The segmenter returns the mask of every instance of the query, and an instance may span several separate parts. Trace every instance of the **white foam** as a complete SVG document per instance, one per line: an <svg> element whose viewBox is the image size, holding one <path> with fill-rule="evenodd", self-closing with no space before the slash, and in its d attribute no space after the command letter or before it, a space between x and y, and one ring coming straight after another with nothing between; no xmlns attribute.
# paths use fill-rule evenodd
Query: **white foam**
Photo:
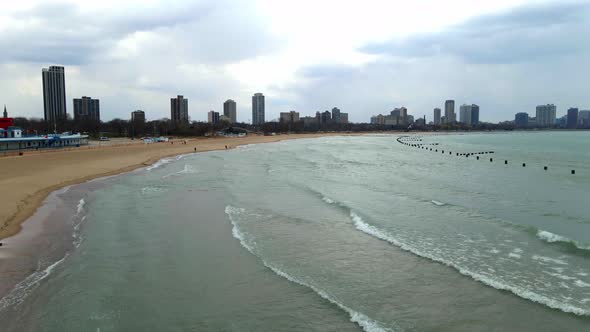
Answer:
<svg viewBox="0 0 590 332"><path fill-rule="evenodd" d="M83 211L83 210L85 203L84 199L82 197L79 202L77 206L77 211L76 216L80 215Z"/></svg>
<svg viewBox="0 0 590 332"><path fill-rule="evenodd" d="M568 263L560 259L543 256L535 255L533 255L532 258L534 260L541 261L547 263L553 263L563 265L568 265Z"/></svg>
<svg viewBox="0 0 590 332"><path fill-rule="evenodd" d="M145 169L148 171L150 171L159 167L163 165L171 162L173 160L169 158L165 158L158 160L158 161Z"/></svg>
<svg viewBox="0 0 590 332"><path fill-rule="evenodd" d="M383 327L380 323L373 320L369 317L346 306L335 300L324 291L316 287L290 275L269 263L257 254L254 247L250 243L240 229L235 220L235 216L244 213L244 209L227 206L226 205L225 212L229 217L232 224L232 235L239 240L241 245L254 255L260 259L264 265L278 275L292 282L311 289L324 299L339 307L341 309L348 313L351 321L357 324L367 332L392 332L390 328Z"/></svg>
<svg viewBox="0 0 590 332"><path fill-rule="evenodd" d="M322 200L327 203L330 204L334 204L335 202L335 201L329 198L324 196L323 198L322 196Z"/></svg>
<svg viewBox="0 0 590 332"><path fill-rule="evenodd" d="M507 255L511 258L513 258L520 259L521 257L522 256L513 252L512 252Z"/></svg>
<svg viewBox="0 0 590 332"><path fill-rule="evenodd" d="M579 287L590 287L590 284L582 281L578 279L578 280L575 281L574 284Z"/></svg>
<svg viewBox="0 0 590 332"><path fill-rule="evenodd" d="M572 244L578 248L584 250L590 250L590 246L583 245L575 241L563 236L552 233L547 231L539 230L537 233L537 237L542 240L549 243L556 243L561 242L568 243Z"/></svg>
<svg viewBox="0 0 590 332"><path fill-rule="evenodd" d="M0 301L0 311L3 310L9 306L21 304L27 296L38 286L40 282L49 276L56 267L64 261L68 257L67 253L63 258L46 267L46 268L40 271L36 271L19 283L4 297Z"/></svg>
<svg viewBox="0 0 590 332"><path fill-rule="evenodd" d="M516 295L534 302L540 303L552 308L579 315L590 315L590 310L566 303L561 302L555 299L534 292L530 290L518 287L476 272L471 271L460 266L453 262L448 261L442 258L416 248L407 245L399 241L387 233L373 226L368 224L357 214L351 211L350 216L353 221L356 228L361 231L397 246L404 250L411 252L419 256L427 258L453 268L462 274L482 283L497 289L510 291ZM555 260L545 257L543 257L551 261L559 261L564 264L568 263L555 259Z"/></svg>
<svg viewBox="0 0 590 332"><path fill-rule="evenodd" d="M439 201L434 200L430 201L435 205L439 206L443 206L447 204L444 203Z"/></svg>

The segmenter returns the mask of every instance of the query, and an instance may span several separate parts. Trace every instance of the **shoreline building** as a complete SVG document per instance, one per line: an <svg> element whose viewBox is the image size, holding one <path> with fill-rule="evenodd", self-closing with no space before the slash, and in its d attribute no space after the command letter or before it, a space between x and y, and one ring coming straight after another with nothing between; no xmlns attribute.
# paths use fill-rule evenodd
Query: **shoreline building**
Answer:
<svg viewBox="0 0 590 332"><path fill-rule="evenodd" d="M553 104L547 104L545 105L540 105L536 107L536 126L543 127L554 126L556 122L556 106Z"/></svg>
<svg viewBox="0 0 590 332"><path fill-rule="evenodd" d="M566 125L568 129L573 129L577 128L578 124L579 111L578 108L569 108L567 114L567 123Z"/></svg>
<svg viewBox="0 0 590 332"><path fill-rule="evenodd" d="M53 125L55 131L58 122L67 119L65 82L65 71L63 66L51 66L48 68L43 68L42 71L43 95L44 105L44 118L47 124Z"/></svg>
<svg viewBox="0 0 590 332"><path fill-rule="evenodd" d="M232 123L232 124L237 122L236 103L233 99L229 99L224 102L223 107L223 115L227 118L228 118L230 123Z"/></svg>
<svg viewBox="0 0 590 332"><path fill-rule="evenodd" d="M441 109L439 108L434 108L434 125L440 125L441 123Z"/></svg>
<svg viewBox="0 0 590 332"><path fill-rule="evenodd" d="M529 117L528 113L522 112L515 114L515 127L521 128L525 128L528 127L529 123Z"/></svg>
<svg viewBox="0 0 590 332"><path fill-rule="evenodd" d="M586 128L590 127L590 110L583 110L578 112L578 121L581 128Z"/></svg>
<svg viewBox="0 0 590 332"><path fill-rule="evenodd" d="M460 122L471 126L473 125L477 125L479 122L479 106L475 104L469 105L464 104L460 106Z"/></svg>
<svg viewBox="0 0 590 332"><path fill-rule="evenodd" d="M214 112L216 111L212 110L208 112L208 123L213 124L218 124L220 121L220 116L219 112Z"/></svg>
<svg viewBox="0 0 590 332"><path fill-rule="evenodd" d="M455 123L456 121L455 105L455 101L453 100L446 100L445 103L445 116L444 114L445 119L445 123Z"/></svg>
<svg viewBox="0 0 590 332"><path fill-rule="evenodd" d="M143 134L145 129L145 125L146 121L145 112L141 110L137 110L132 112L131 113L131 123L132 137L136 137L134 136L138 134Z"/></svg>
<svg viewBox="0 0 590 332"><path fill-rule="evenodd" d="M73 100L74 114L74 121L89 121L100 122L100 105L98 99L93 99L90 97L83 96L82 98L76 98Z"/></svg>
<svg viewBox="0 0 590 332"><path fill-rule="evenodd" d="M265 96L261 93L255 93L252 98L252 124L256 126L257 126L261 125L265 123Z"/></svg>
<svg viewBox="0 0 590 332"><path fill-rule="evenodd" d="M188 107L188 100L181 95L179 95L175 98L171 98L171 120L173 127L186 126L189 124Z"/></svg>
<svg viewBox="0 0 590 332"><path fill-rule="evenodd" d="M281 112L280 115L280 122L283 123L287 123L291 124L296 123L300 121L300 113L295 111L291 111L289 112Z"/></svg>

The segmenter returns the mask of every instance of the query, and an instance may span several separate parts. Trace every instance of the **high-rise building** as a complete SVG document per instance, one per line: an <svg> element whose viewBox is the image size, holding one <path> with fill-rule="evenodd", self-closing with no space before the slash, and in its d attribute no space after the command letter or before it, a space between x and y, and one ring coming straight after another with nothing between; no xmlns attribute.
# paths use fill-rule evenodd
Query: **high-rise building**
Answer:
<svg viewBox="0 0 590 332"><path fill-rule="evenodd" d="M320 121L322 125L330 124L332 121L331 115L330 111L327 110L322 113L321 114L321 121Z"/></svg>
<svg viewBox="0 0 590 332"><path fill-rule="evenodd" d="M257 93L253 95L252 100L252 124L256 126L257 126L261 125L265 123L265 98L263 94L261 93Z"/></svg>
<svg viewBox="0 0 590 332"><path fill-rule="evenodd" d="M131 121L134 122L141 123L145 123L146 119L145 114L145 112L141 110L138 110L131 112Z"/></svg>
<svg viewBox="0 0 590 332"><path fill-rule="evenodd" d="M339 123L342 124L347 124L349 123L348 114L349 113L342 113L341 111L340 116L340 118Z"/></svg>
<svg viewBox="0 0 590 332"><path fill-rule="evenodd" d="M590 110L583 110L578 112L578 120L580 127L585 128L586 128L590 127Z"/></svg>
<svg viewBox="0 0 590 332"><path fill-rule="evenodd" d="M540 105L536 107L536 126L541 127L550 127L555 125L556 119L556 106L552 104L545 105Z"/></svg>
<svg viewBox="0 0 590 332"><path fill-rule="evenodd" d="M67 119L66 103L65 76L64 66L51 66L48 68L43 68L42 71L43 93L44 105L44 115L45 121L55 127L58 121Z"/></svg>
<svg viewBox="0 0 590 332"><path fill-rule="evenodd" d="M578 108L569 108L567 112L567 128L569 129L573 129L577 128L578 122L578 115L579 111Z"/></svg>
<svg viewBox="0 0 590 332"><path fill-rule="evenodd" d="M439 108L434 108L434 125L440 125L441 123L441 109Z"/></svg>
<svg viewBox="0 0 590 332"><path fill-rule="evenodd" d="M236 103L236 102L230 99L229 99L223 103L223 112L224 116L228 118L230 122L231 123L235 123L237 122Z"/></svg>
<svg viewBox="0 0 590 332"><path fill-rule="evenodd" d="M218 124L220 121L220 116L219 112L216 112L212 110L208 112L208 123L213 124Z"/></svg>
<svg viewBox="0 0 590 332"><path fill-rule="evenodd" d="M184 126L188 125L189 121L188 112L188 100L181 95L179 95L175 98L171 98L171 118L172 126L175 127Z"/></svg>
<svg viewBox="0 0 590 332"><path fill-rule="evenodd" d="M460 122L469 125L477 125L479 122L479 106L475 104L469 105L464 104L460 106Z"/></svg>
<svg viewBox="0 0 590 332"><path fill-rule="evenodd" d="M529 117L528 113L522 112L515 114L515 127L520 128L524 128L528 126L528 123Z"/></svg>
<svg viewBox="0 0 590 332"><path fill-rule="evenodd" d="M83 96L82 98L77 98L73 100L74 113L74 117L75 121L91 121L100 122L100 105L98 99L93 99L90 97Z"/></svg>
<svg viewBox="0 0 590 332"><path fill-rule="evenodd" d="M453 100L446 100L445 103L445 123L452 123L456 122L455 105L455 101Z"/></svg>
<svg viewBox="0 0 590 332"><path fill-rule="evenodd" d="M293 111L289 111L291 112L281 112L280 115L280 122L287 123L292 123L299 122L300 118L300 116L299 112Z"/></svg>
<svg viewBox="0 0 590 332"><path fill-rule="evenodd" d="M341 113L340 109L336 107L334 107L331 112L332 120L335 123L340 123Z"/></svg>

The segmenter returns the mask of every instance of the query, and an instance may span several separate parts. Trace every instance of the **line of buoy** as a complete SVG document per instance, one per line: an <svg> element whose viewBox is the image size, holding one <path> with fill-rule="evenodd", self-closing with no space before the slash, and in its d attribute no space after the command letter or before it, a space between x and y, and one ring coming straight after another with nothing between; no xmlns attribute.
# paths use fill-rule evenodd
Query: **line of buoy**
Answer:
<svg viewBox="0 0 590 332"><path fill-rule="evenodd" d="M397 138L397 142L408 146L417 147L421 149L425 149L431 151L438 152L438 149L428 148L423 145L439 145L439 143L419 144L410 144L405 141L423 141L420 139L412 139L406 136L402 136ZM470 155L493 154L496 152L494 151L485 151L483 152L458 153L455 152L456 156L465 156L467 159ZM576 174L576 170L572 169L570 174L574 175ZM548 166L544 166L543 168L546 172L548 170ZM508 160L504 160L504 164L508 166ZM445 154L445 150L441 150L441 154ZM480 156L476 156L476 160L480 160ZM526 163L522 163L522 167L526 167ZM452 155L453 151L449 151L449 155ZM493 162L493 158L489 158L490 162Z"/></svg>

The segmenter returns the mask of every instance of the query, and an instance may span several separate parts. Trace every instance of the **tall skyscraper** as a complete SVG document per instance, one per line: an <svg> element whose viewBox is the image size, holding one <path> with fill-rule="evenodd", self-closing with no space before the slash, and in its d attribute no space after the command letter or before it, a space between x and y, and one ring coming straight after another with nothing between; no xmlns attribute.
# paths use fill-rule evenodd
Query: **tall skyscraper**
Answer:
<svg viewBox="0 0 590 332"><path fill-rule="evenodd" d="M460 106L460 122L469 125L475 125L479 123L479 106L474 104L470 105L465 104Z"/></svg>
<svg viewBox="0 0 590 332"><path fill-rule="evenodd" d="M540 105L536 107L536 125L540 127L547 127L554 126L556 121L556 106L553 104L549 104L545 105Z"/></svg>
<svg viewBox="0 0 590 332"><path fill-rule="evenodd" d="M339 108L335 107L334 107L331 114L332 116L332 121L335 123L340 123L341 117L341 112Z"/></svg>
<svg viewBox="0 0 590 332"><path fill-rule="evenodd" d="M578 122L578 108L569 108L567 114L567 128L569 129L573 129L577 128Z"/></svg>
<svg viewBox="0 0 590 332"><path fill-rule="evenodd" d="M252 124L257 126L265 123L265 98L263 94L261 93L256 93L252 98Z"/></svg>
<svg viewBox="0 0 590 332"><path fill-rule="evenodd" d="M455 105L455 101L453 100L446 100L445 103L445 122L448 123L452 123L456 122Z"/></svg>
<svg viewBox="0 0 590 332"><path fill-rule="evenodd" d="M74 112L74 119L77 121L91 121L100 122L100 107L98 99L93 99L90 97L83 96L82 98L77 98L73 100Z"/></svg>
<svg viewBox="0 0 590 332"><path fill-rule="evenodd" d="M188 112L188 100L181 95L179 95L175 98L171 98L171 121L173 126L175 127L188 125L189 121Z"/></svg>
<svg viewBox="0 0 590 332"><path fill-rule="evenodd" d="M213 124L218 124L220 121L220 116L219 112L216 112L212 110L208 112L208 123Z"/></svg>
<svg viewBox="0 0 590 332"><path fill-rule="evenodd" d="M55 128L58 121L67 119L66 103L65 76L64 66L51 66L48 68L43 68L42 71L43 93L44 105L44 117L46 122Z"/></svg>
<svg viewBox="0 0 590 332"><path fill-rule="evenodd" d="M236 103L236 102L230 99L229 99L223 103L223 115L229 119L231 123L235 123L237 122Z"/></svg>
<svg viewBox="0 0 590 332"><path fill-rule="evenodd" d="M441 109L439 108L434 108L434 125L440 125L441 123Z"/></svg>

